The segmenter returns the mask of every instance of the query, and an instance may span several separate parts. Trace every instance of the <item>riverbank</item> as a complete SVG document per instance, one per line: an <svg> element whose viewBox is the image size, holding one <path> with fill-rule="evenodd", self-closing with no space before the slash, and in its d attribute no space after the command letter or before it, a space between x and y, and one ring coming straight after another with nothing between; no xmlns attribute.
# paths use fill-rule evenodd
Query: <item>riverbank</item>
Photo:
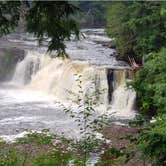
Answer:
<svg viewBox="0 0 166 166"><path fill-rule="evenodd" d="M36 166L35 163L39 165L39 163L43 163L50 164L49 166L54 166L55 163L62 164L64 166L70 161L75 160L74 166L84 166L84 158L83 160L84 155L81 150L81 143L77 142L77 143L72 140L67 139L64 137L60 137L54 134L48 134L48 130L43 130L43 133L32 132L26 135L25 137L17 139L16 142L10 142L8 143L1 141L0 146L0 162L4 162L8 166L8 163L15 165L24 164L24 166ZM136 156L130 158L132 159L127 159L125 155L121 155L117 156L119 150L126 149L128 150L129 154L136 148L134 144L130 141L126 139L129 135L134 138L138 135L136 129L125 126L113 125L110 127L106 127L102 132L108 143L102 145L101 149L104 150L99 159L95 166L147 166L148 164L140 158L140 154L136 154ZM114 148L114 151L110 150ZM8 161L5 159L8 158Z"/></svg>
<svg viewBox="0 0 166 166"><path fill-rule="evenodd" d="M144 160L141 158L141 154L139 152L136 152L136 147L133 140L138 137L138 133L136 129L128 126L112 125L111 127L107 127L103 130L103 134L107 140L110 140L109 148L108 146L105 150L105 152L102 156L101 154L101 161L106 161L108 162L104 165L102 166L139 166L148 166L148 163ZM137 154L132 154L133 152L135 153Z"/></svg>

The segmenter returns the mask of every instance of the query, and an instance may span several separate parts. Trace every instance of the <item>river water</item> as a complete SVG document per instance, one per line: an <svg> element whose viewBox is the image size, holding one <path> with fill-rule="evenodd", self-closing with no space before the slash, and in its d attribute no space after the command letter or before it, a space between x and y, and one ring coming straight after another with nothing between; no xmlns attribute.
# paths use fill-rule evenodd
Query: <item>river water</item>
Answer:
<svg viewBox="0 0 166 166"><path fill-rule="evenodd" d="M15 87L5 83L5 85L1 83L0 90L0 134L3 135L8 135L12 137L7 137L9 140L16 137L13 135L17 135L24 131L26 130L24 129L36 130L40 131L45 128L49 128L50 129L56 133L60 134L64 134L62 132L68 133L69 135L74 136L78 134L77 131L79 131L76 124L72 122L74 121L74 120L64 113L57 103L55 101L53 97L40 93Z"/></svg>
<svg viewBox="0 0 166 166"><path fill-rule="evenodd" d="M124 119L133 117L134 111L135 91L126 88L126 82L132 79L131 72L127 64L116 60L113 54L115 50L103 46L102 42L108 42L111 40L105 35L103 29L83 30L84 36L80 41L73 40L67 43L67 52L71 58L71 60L53 59L48 56L46 52L46 47L43 46L39 48L35 38L23 34L16 37L16 35L9 35L6 41L0 42L1 46L0 48L12 48L16 47L25 51L24 59L23 57L16 63L12 74L7 82L3 80L0 84L0 136L9 141L24 134L25 129L39 131L45 128L49 128L53 132L60 134L63 134L68 137L79 137L80 133L77 123L67 114L63 110L60 103L68 105L75 105L75 103L71 102L71 98L75 100L70 92L79 93L79 91L75 75L81 75L82 87L84 92L82 98L86 95L91 95L93 89L106 90L99 96L94 96L99 98L98 102L103 104L98 104L96 109L98 113L115 113L115 117Z"/></svg>

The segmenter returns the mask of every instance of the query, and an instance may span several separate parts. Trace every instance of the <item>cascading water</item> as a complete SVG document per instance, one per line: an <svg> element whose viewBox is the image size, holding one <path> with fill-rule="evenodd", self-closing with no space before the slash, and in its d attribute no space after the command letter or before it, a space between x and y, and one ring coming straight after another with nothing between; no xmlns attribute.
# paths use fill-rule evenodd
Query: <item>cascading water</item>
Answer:
<svg viewBox="0 0 166 166"><path fill-rule="evenodd" d="M15 70L13 77L12 76L10 83L6 82L0 83L0 137L1 137L10 141L25 134L25 129L30 130L40 131L45 128L49 128L51 132L61 135L62 133L66 137L79 139L81 137L80 128L76 121L63 111L63 108L61 103L72 106L71 108L79 108L73 106L77 105L77 96L80 95L84 102L87 96L92 96L97 103L95 110L97 110L93 118L100 113L107 111L108 114L112 114L116 117L121 118L129 118L133 113L135 96L135 92L131 89L126 88L126 82L132 79L132 73L125 62L117 61L113 54L115 50L103 46L103 42L109 42L112 40L104 35L104 30L99 29L97 30L91 30L81 31L86 34L86 38L82 38L78 41L65 42L67 47L66 50L71 59L51 58L43 53L46 49L47 42L42 47L38 48L36 45L36 39L24 34L20 34L20 39L16 40L12 40L10 35L7 43L2 42L8 51L12 46L27 52L26 55L17 56L16 60L13 66L10 70L13 71L15 64L18 59L22 59L17 64ZM81 81L82 92L80 93L79 84ZM6 72L0 76L3 78ZM12 51L11 56L15 58ZM12 71L9 75L10 77L13 73Z"/></svg>
<svg viewBox="0 0 166 166"><path fill-rule="evenodd" d="M128 88L126 84L127 78L127 72L130 72L127 70L115 70L113 73L113 90L114 88L112 95L111 108L114 112L115 110L115 115L121 117L133 117L134 101L135 103L136 94L134 90L129 87Z"/></svg>
<svg viewBox="0 0 166 166"><path fill-rule="evenodd" d="M87 63L78 61L68 60L70 59L50 58L48 55L40 54L34 51L28 51L28 52L24 60L18 63L15 72L13 79L13 82L17 82L25 85L26 83L26 88L33 90L43 91L56 97L56 99L62 103L69 104L76 104L72 101L78 100L75 97L79 95L78 80L77 76L82 76L78 78L80 79L83 92L82 97L86 95L91 95L97 90L102 93L95 94L96 100L98 99L98 108L101 104L105 110L109 110L110 113L114 112L115 116L122 117L128 117L133 115L134 104L136 93L131 89L126 87L126 82L130 74L129 69L109 69L99 66L91 65ZM110 80L108 76L112 72L112 80Z"/></svg>
<svg viewBox="0 0 166 166"><path fill-rule="evenodd" d="M32 78L36 73L39 70L40 66L40 61L39 56L34 56L28 52L24 60L23 60L19 62L18 63L16 67L14 75L12 79L12 82L16 84L23 85L28 84Z"/></svg>

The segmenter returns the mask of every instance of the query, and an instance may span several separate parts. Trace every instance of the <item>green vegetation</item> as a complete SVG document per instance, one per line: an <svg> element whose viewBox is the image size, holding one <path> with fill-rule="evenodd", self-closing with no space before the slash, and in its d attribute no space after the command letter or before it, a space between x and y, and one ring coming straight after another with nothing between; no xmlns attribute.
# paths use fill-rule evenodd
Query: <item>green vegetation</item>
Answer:
<svg viewBox="0 0 166 166"><path fill-rule="evenodd" d="M68 166L70 162L74 166L86 166L86 165L88 158L85 158L85 154L84 156L85 150L80 147L84 147L84 142L67 139L63 137L54 134L50 134L49 130L46 129L39 133L37 132L31 132L24 137L22 138L17 139L16 142L12 143L8 143L1 141L0 142L0 166L56 166L54 165L61 166ZM93 145L88 145L91 146Z"/></svg>
<svg viewBox="0 0 166 166"><path fill-rule="evenodd" d="M68 153L64 153L57 151L53 152L55 151L51 152L48 153L44 154L43 154L33 159L32 164L32 166L56 166L54 165L61 166L67 166L69 163L70 158L71 160L71 155Z"/></svg>
<svg viewBox="0 0 166 166"><path fill-rule="evenodd" d="M17 139L16 142L12 143L8 143L1 141L0 144L0 166L56 166L54 165L61 166L68 166L70 161L73 161L74 165L75 166L84 166L83 162L83 159L78 149L75 148L77 143L74 143L72 140L66 139L63 137L58 136L54 134L50 134L48 130L43 130L43 132L39 133L35 132L31 132L24 137L22 138Z"/></svg>
<svg viewBox="0 0 166 166"><path fill-rule="evenodd" d="M154 116L151 121L152 123L144 125L139 136L137 142L139 151L140 150L141 151L144 158L149 160L152 165L155 166L164 166L166 163L166 122L165 124L166 116L166 78L165 74L166 68L166 50L164 47L160 52L151 54L146 56L146 60L145 63L144 68L139 71L137 76L135 80L133 82L133 86L137 92L138 99L138 103L137 103L141 112L146 116L150 117Z"/></svg>
<svg viewBox="0 0 166 166"><path fill-rule="evenodd" d="M47 147L45 143L46 139L48 143L50 139L46 135L45 133L41 134L35 133L30 133L32 134L28 134L25 138L22 138L15 143L9 144L2 142L1 141L0 148L0 166L21 166L26 165L30 166L41 165L41 161L44 165L45 166L52 166L50 165L52 161L57 162L61 162L61 156L63 156L65 161L67 162L69 160L65 158L66 153L63 153L59 151L58 150L54 152L53 148L51 148L52 144L50 143L47 144ZM49 163L47 162L49 158ZM38 144L40 141L40 147L39 144ZM45 141L41 141L41 139ZM47 151L50 150L51 152ZM44 148L45 150L45 151L43 150Z"/></svg>
<svg viewBox="0 0 166 166"><path fill-rule="evenodd" d="M77 37L79 33L79 32L77 23L73 16L78 10L79 9L70 3L71 2L65 1L51 1L47 2L41 1L31 1L33 2L25 1L13 1L15 2L7 1L1 1L0 4L0 36L5 35L11 32L17 27L18 23L21 18L24 18L26 27L26 31L33 34L38 38L40 44L43 39L50 38L51 40L49 41L48 48L49 51L56 50L58 51L58 55L66 53L65 52L65 47L64 40L66 39L70 39L71 34L76 34Z"/></svg>
<svg viewBox="0 0 166 166"><path fill-rule="evenodd" d="M82 157L81 161L85 166L87 162L91 152L95 153L100 152L103 144L105 144L105 140L104 136L101 138L97 138L97 134L102 130L104 126L109 120L109 119L106 114L99 115L95 115L96 109L99 103L100 105L101 103L99 99L101 94L103 94L105 90L103 89L100 90L95 88L95 80L92 80L87 92L88 93L84 93L83 88L82 75L76 74L75 73L75 77L78 88L78 93L73 93L75 92L68 91L68 93L72 94L72 99L68 99L77 104L77 111L73 110L72 106L67 108L66 107L62 105L64 107L64 111L70 115L77 123L80 129L80 134L81 138L77 142L75 145Z"/></svg>
<svg viewBox="0 0 166 166"><path fill-rule="evenodd" d="M94 165L97 166L105 166L120 165L126 164L131 158L132 156L133 158L133 154L131 151L130 153L126 151L126 148L116 149L118 148L110 147L112 148L108 148L105 152L102 158L103 159Z"/></svg>
<svg viewBox="0 0 166 166"><path fill-rule="evenodd" d="M166 69L166 48L163 48L160 52L156 53L152 53L146 56L145 63L144 67L139 71L136 78L133 83L133 87L134 87L137 93L138 99L138 105L140 109L141 110L145 113L152 115L156 113L166 113L166 77L165 73Z"/></svg>
<svg viewBox="0 0 166 166"><path fill-rule="evenodd" d="M58 50L60 54L61 53L64 53L65 47L64 43L63 43L65 39L70 39L71 33L75 33L78 36L79 31L76 22L72 16L78 9L73 5L66 1L52 1L46 2L38 1L34 1L31 6L29 11L26 16L27 27L27 31L31 33L35 33L33 34L38 37L39 41L41 42L44 36L45 36L52 39L49 43L48 48L49 51L54 50Z"/></svg>
<svg viewBox="0 0 166 166"><path fill-rule="evenodd" d="M166 77L165 75L166 67L166 2L138 2L134 1L132 2L113 2L108 6L107 13L107 32L110 36L115 38L116 46L118 53L118 57L127 61L128 61L128 57L134 57L138 63L142 63L142 57L144 57L144 63L142 68L137 72L136 77L132 83L132 87L133 86L137 93L137 107L140 112L144 115L135 122L135 126L138 127L140 133L135 143L137 144L138 149L141 153L143 158L148 160L153 166L164 166L166 163L166 122L165 124L166 116ZM150 119L153 122L155 123L150 123ZM147 122L147 116L149 120Z"/></svg>
<svg viewBox="0 0 166 166"><path fill-rule="evenodd" d="M20 1L10 2L12 1L5 2L7 1L1 1L0 4L0 38L3 35L5 35L11 32L18 24L19 19L20 15L18 8L21 6L21 2Z"/></svg>
<svg viewBox="0 0 166 166"><path fill-rule="evenodd" d="M166 2L138 2L134 1L132 2L113 2L108 6L107 13L107 27L106 29L109 36L115 38L116 43L116 47L119 54L118 57L127 61L128 61L128 56L134 57L137 61L137 62L141 63L142 56L154 51L159 51L162 47L166 46L165 44L166 36Z"/></svg>
<svg viewBox="0 0 166 166"><path fill-rule="evenodd" d="M99 161L97 165L103 165L107 166L113 164L114 160L127 162L131 158L136 155L137 151L141 152L143 159L146 159L153 166L166 166L166 77L165 73L166 69L166 2L139 2L133 1L131 2L111 2L107 9L107 32L109 36L115 38L116 46L118 53L118 58L128 61L128 57L134 57L138 63L142 63L142 57L145 61L141 69L137 72L136 77L132 84L137 93L137 101L138 111L143 114L143 119L139 117L134 125L138 128L139 136L133 140L128 138L135 143L137 150L133 151L129 151L125 148L121 149L110 148L105 152L104 163ZM86 96L86 100L83 102L79 95L75 97L79 107L77 113L72 112L69 107L65 112L70 112L72 117L76 118L79 126L83 125L81 133L84 137L83 141L74 142L70 140L53 135L34 133L29 134L24 138L13 144L9 144L2 142L0 144L0 166L22 166L20 165L37 166L68 165L69 161L74 160L74 165L85 165L89 152L96 151L101 147L95 138L95 134L89 132L90 130L97 131L102 127L101 123L95 120L91 121L91 118L98 99L93 96ZM0 4L0 34L5 35L11 32L18 24L19 19L22 14L25 18L27 31L34 34L38 38L40 43L45 38L50 38L48 50L57 50L59 54L65 54L65 47L64 43L65 39L69 39L73 32L77 37L79 32L77 24L73 16L79 9L67 1L56 1L44 2L34 1L30 3L28 1L24 2L20 1L14 2L1 1ZM98 2L88 3L96 9L92 14L91 20L93 23L93 18L97 13L99 20L104 16L98 10L103 9ZM79 3L88 13L90 7L84 2ZM79 84L80 95L84 92ZM144 124L146 115L150 118ZM59 143L53 144L58 138ZM72 150L68 150L68 147L72 148ZM7 65L11 62L6 62Z"/></svg>
<svg viewBox="0 0 166 166"><path fill-rule="evenodd" d="M142 157L148 160L152 165L153 166L165 166L166 164L166 114L162 114L164 115L159 116L155 119L152 120L154 121L151 121L150 125L145 126L145 127L141 132L140 136L138 138L137 142L138 146L138 150L142 152Z"/></svg>

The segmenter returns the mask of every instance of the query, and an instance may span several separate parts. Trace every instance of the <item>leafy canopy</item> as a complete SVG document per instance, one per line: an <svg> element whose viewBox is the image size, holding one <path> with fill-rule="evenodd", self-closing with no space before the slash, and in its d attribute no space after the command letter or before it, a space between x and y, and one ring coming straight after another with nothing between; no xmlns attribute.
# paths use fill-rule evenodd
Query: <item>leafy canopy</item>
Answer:
<svg viewBox="0 0 166 166"><path fill-rule="evenodd" d="M137 92L138 100L139 100L141 109L147 112L148 111L150 111L152 114L152 111L156 111L159 113L166 113L166 77L165 73L166 69L166 48L164 48L158 53L149 54L147 57L144 67L144 68L139 71L138 75L134 81L133 84L134 87Z"/></svg>
<svg viewBox="0 0 166 166"><path fill-rule="evenodd" d="M153 51L159 51L162 47L166 46L166 2L138 2L135 1L131 2L113 2L108 6L107 15L107 31L108 35L115 38L118 53L120 58L127 60L128 59L128 55L133 56L139 61L141 61L141 57Z"/></svg>
<svg viewBox="0 0 166 166"><path fill-rule="evenodd" d="M138 144L138 148L143 154L145 158L149 160L152 165L153 166L165 166L166 164L166 129L165 131L166 123L166 114L163 114L163 115L156 118L156 122L152 123L145 128L142 132L138 138L137 142Z"/></svg>
<svg viewBox="0 0 166 166"><path fill-rule="evenodd" d="M9 33L14 30L14 29L18 24L19 19L20 17L20 13L19 9L21 5L21 2L20 1L10 2L12 1L5 2L7 1L1 1L0 4L0 38L3 35L5 35Z"/></svg>
<svg viewBox="0 0 166 166"><path fill-rule="evenodd" d="M145 58L145 62L143 68L139 70L134 81L132 82L133 86L137 93L137 101L138 109L144 112L144 114L152 116L157 115L155 118L156 122L154 123L148 123L146 126L144 125L142 130L137 139L138 146L144 158L148 159L152 166L162 166L166 165L166 107L166 77L165 73L166 69L166 2L139 2L133 1L131 2L113 2L108 6L107 15L107 32L110 36L115 38L116 45L118 53L120 58L127 60L128 56L132 56L139 62L141 62L141 57L144 56Z"/></svg>
<svg viewBox="0 0 166 166"><path fill-rule="evenodd" d="M34 34L38 39L40 43L44 38L49 38L50 40L48 46L48 51L57 50L60 55L61 52L61 54L65 53L65 45L64 43L65 39L70 39L71 34L76 34L74 35L78 36L79 32L77 23L73 16L78 10L79 9L72 4L67 1L46 1L48 2L40 1L31 1L33 2L25 1L1 1L0 4L0 36L5 35L13 31L17 26L20 18L24 15L25 19L26 27L27 32Z"/></svg>
<svg viewBox="0 0 166 166"><path fill-rule="evenodd" d="M160 52L156 53L152 53L146 56L144 67L138 73L138 74L133 83L133 87L134 87L137 93L139 107L143 112L144 114L152 116L157 115L155 118L151 120L151 123L148 123L143 129L138 137L138 150L140 150L141 151L144 158L148 159L152 166L164 166L166 163L166 107L166 77L165 73L166 69L166 48L163 48Z"/></svg>

